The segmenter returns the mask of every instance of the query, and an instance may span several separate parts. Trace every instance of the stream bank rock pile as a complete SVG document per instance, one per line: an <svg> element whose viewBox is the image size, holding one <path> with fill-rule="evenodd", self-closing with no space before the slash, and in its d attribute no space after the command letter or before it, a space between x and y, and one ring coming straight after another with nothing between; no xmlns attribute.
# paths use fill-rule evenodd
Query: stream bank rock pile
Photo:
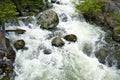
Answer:
<svg viewBox="0 0 120 80"><path fill-rule="evenodd" d="M105 2L105 6L100 14L96 15L97 16L91 15L89 15L89 14L84 16L86 20L87 21L93 24L95 24L101 26L102 26L102 28L106 33L105 37L104 41L105 40L107 44L105 44L102 48L97 51L95 51L95 54L99 61L100 62L104 64L107 64L109 67L116 66L116 68L120 69L120 48L119 50L120 46L120 0L102 0ZM95 17L93 18L92 16L93 16ZM92 21L89 21L90 20Z"/></svg>

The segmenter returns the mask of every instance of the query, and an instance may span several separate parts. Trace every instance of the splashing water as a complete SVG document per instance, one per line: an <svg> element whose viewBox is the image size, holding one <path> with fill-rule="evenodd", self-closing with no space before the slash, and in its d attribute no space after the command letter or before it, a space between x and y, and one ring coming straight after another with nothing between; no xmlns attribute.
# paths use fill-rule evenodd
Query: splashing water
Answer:
<svg viewBox="0 0 120 80"><path fill-rule="evenodd" d="M104 44L99 44L101 43L105 33L97 27L89 24L84 21L80 21L78 15L75 11L74 7L71 3L73 2L70 0L61 0L61 4L60 5L56 4L52 4L54 5L52 9L52 10L56 11L59 17L60 21L57 27L59 28L58 31L62 33L60 34L63 36L67 34L75 34L78 38L77 42L73 43L68 42L64 40L66 42L65 43L64 47L60 48L55 47L51 45L51 40L55 37L49 38L53 33L53 32L45 30L40 29L40 27L34 23L37 21L33 21L35 22L28 24L32 26L30 28L22 22L20 22L21 26L15 26L13 27L18 27L26 30L26 33L21 35L17 35L11 32L8 36L12 42L19 39L24 39L26 43L26 47L28 47L28 50L20 50L16 51L17 57L16 55L15 66L15 71L16 73L15 80L120 80L120 75L117 70L115 70L111 68L109 68L104 65L100 64L94 55L94 50L95 52L96 47L100 47ZM84 53L83 48L85 44L92 46L90 56L88 56ZM46 49L51 49L52 53L48 55L44 55L43 51L46 47ZM65 19L60 16L65 13L66 20L64 21L61 19ZM11 28L14 26L10 26L7 28ZM96 42L98 42L97 46Z"/></svg>

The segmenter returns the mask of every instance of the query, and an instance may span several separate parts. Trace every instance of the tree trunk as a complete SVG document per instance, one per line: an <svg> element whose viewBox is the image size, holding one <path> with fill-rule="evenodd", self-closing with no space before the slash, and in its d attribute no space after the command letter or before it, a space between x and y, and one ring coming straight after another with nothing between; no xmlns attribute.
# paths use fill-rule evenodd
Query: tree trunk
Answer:
<svg viewBox="0 0 120 80"><path fill-rule="evenodd" d="M19 11L19 16L22 16L22 12L20 8L21 2L21 0L13 0L11 1L15 4L17 11L18 13Z"/></svg>
<svg viewBox="0 0 120 80"><path fill-rule="evenodd" d="M4 22L0 21L0 53L7 53L7 49L5 41L5 29ZM1 55L0 54L0 56L1 56Z"/></svg>

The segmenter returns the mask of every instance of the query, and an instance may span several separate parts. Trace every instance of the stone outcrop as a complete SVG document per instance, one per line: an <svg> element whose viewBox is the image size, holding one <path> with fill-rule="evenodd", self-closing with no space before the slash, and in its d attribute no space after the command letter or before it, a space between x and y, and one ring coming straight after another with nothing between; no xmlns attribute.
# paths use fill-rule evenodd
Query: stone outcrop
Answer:
<svg viewBox="0 0 120 80"><path fill-rule="evenodd" d="M105 44L102 48L95 52L95 55L101 63L106 64L111 67L111 66L115 66L116 64L116 68L120 69L120 48L119 50L120 44L120 33L119 35L120 30L119 25L120 27L120 0L103 0L105 3L105 5L101 13L97 14L98 15L93 15L89 13L85 14L83 14L83 15L86 20L87 21L93 24L95 24L103 27L101 28L107 33L104 40L105 40L107 44Z"/></svg>

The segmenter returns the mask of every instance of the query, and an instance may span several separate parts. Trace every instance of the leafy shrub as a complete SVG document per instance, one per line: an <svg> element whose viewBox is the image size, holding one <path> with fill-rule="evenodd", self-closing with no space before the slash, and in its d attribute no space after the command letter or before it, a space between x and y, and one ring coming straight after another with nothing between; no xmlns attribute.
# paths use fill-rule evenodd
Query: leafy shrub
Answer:
<svg viewBox="0 0 120 80"><path fill-rule="evenodd" d="M84 14L89 13L93 15L97 15L98 13L102 12L103 7L105 6L105 2L104 2L101 0L79 0L78 2L80 3L76 4L75 5L76 9L79 10ZM74 3L75 3L75 2L74 1Z"/></svg>
<svg viewBox="0 0 120 80"><path fill-rule="evenodd" d="M4 1L1 0L0 3L0 19L1 21L6 22L8 20L14 18L12 17L16 17L14 16L18 14L16 11L16 6L8 0Z"/></svg>
<svg viewBox="0 0 120 80"><path fill-rule="evenodd" d="M115 30L119 35L120 33L120 26L117 26L115 29Z"/></svg>

